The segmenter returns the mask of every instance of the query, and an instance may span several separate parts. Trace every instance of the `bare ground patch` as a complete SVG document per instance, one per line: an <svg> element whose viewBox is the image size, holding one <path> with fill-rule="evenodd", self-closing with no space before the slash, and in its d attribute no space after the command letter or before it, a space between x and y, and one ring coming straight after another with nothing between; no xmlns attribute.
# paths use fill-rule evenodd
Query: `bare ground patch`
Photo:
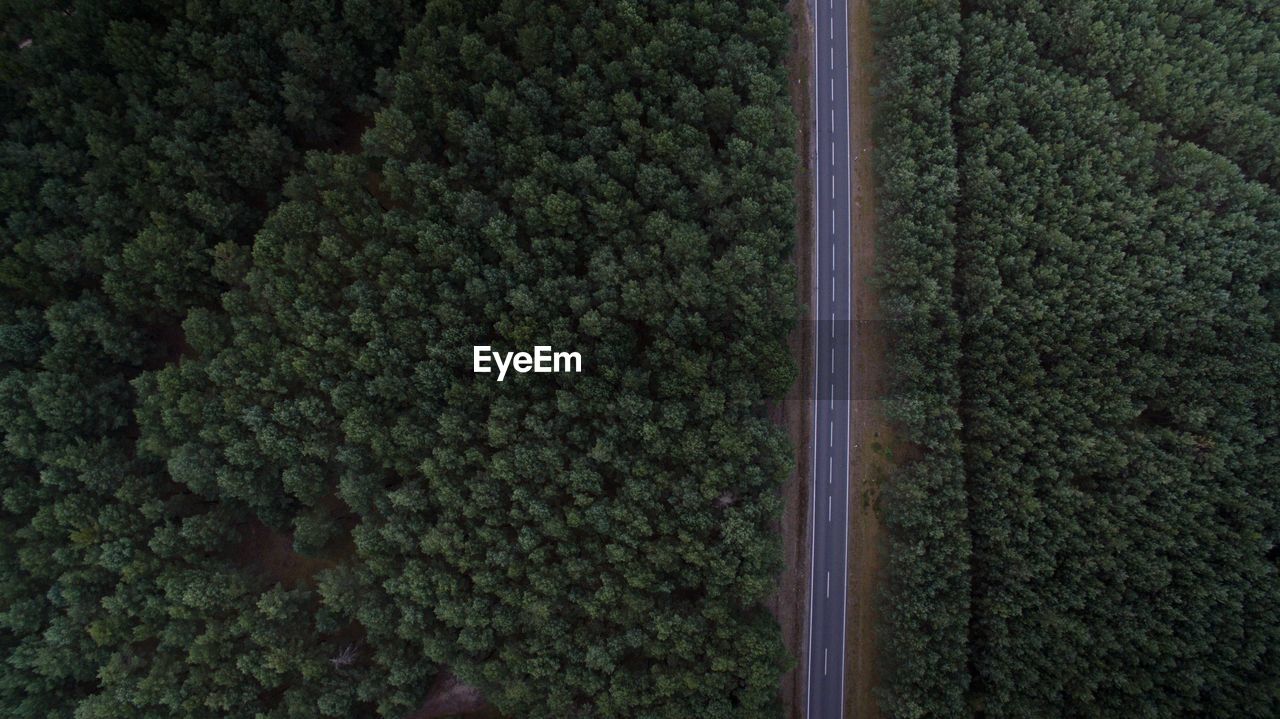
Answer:
<svg viewBox="0 0 1280 719"><path fill-rule="evenodd" d="M278 582L289 589L304 583L311 584L316 573L337 565L337 561L306 556L294 551L292 536L287 533L275 531L254 517L241 527L241 540L232 555L240 565L251 568L271 581Z"/></svg>

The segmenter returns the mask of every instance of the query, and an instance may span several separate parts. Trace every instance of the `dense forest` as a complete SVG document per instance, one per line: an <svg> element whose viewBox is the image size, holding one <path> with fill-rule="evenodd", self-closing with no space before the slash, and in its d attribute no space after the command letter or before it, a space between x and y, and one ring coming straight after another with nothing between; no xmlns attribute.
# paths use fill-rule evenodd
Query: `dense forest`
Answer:
<svg viewBox="0 0 1280 719"><path fill-rule="evenodd" d="M781 563L773 525L792 453L763 408L788 387L795 373L784 340L794 320L792 135L782 62L791 29L780 3L759 0L653 3L601 1L193 0L152 2L11 0L2 6L0 189L0 703L7 717L407 717L443 671L455 673L503 712L519 717L764 717L778 714L778 680L786 661L777 625L762 605ZM583 374L510 376L502 385L470 372L471 344L526 350L536 342L581 352Z"/></svg>
<svg viewBox="0 0 1280 719"><path fill-rule="evenodd" d="M895 321L896 413L924 458L900 470L891 487L885 707L895 717L987 716L1268 717L1280 716L1280 171L1280 11L1266 3L1138 0L926 2L895 0L879 4L881 94L878 167L884 200L885 288Z"/></svg>

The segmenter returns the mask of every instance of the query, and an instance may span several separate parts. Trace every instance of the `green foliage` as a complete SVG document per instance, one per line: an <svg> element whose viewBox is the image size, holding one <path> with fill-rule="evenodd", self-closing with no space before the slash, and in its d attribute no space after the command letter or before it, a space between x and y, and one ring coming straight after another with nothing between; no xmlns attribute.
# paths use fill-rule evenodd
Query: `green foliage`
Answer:
<svg viewBox="0 0 1280 719"><path fill-rule="evenodd" d="M419 701L381 679L398 667L372 657L339 671L328 662L357 624L319 617L313 584L275 576L245 546L259 539L248 506L211 493L212 483L175 483L175 477L204 477L211 465L194 456L156 457L139 450L134 379L188 351L173 321L198 304L214 305L226 277L211 275L209 245L247 243L279 196L282 179L299 165L302 148L338 142L377 66L390 61L408 20L392 4L238 3L137 4L87 1L57 5L18 2L4 5L3 143L0 147L0 468L0 575L0 704L14 717L296 717L361 715L382 704L395 716ZM192 341L207 346L219 321L197 309ZM234 270L236 253L224 251L224 275ZM313 546L320 541L321 523L304 535ZM417 660L411 670L430 676L433 666Z"/></svg>
<svg viewBox="0 0 1280 719"><path fill-rule="evenodd" d="M785 392L794 372L783 341L794 320L792 152L783 63L790 27L778 3L427 2L419 14L386 2L78 4L64 11L12 7L5 32L34 37L4 81L3 224L0 429L4 433L0 611L0 701L20 716L343 717L408 715L445 664L505 712L524 717L774 717L783 643L763 603L779 570L777 489L791 462L785 438L766 418L764 402ZM582 375L510 375L502 385L470 371L471 344L523 350L537 343L582 353Z"/></svg>
<svg viewBox="0 0 1280 719"><path fill-rule="evenodd" d="M778 10L722 2L702 9L532 5L500 9L435 4L411 37L388 99L357 156L313 154L255 240L252 266L223 302L229 324L223 346L141 380L150 449L210 466L214 491L310 529L314 508L336 500L359 516L354 537L365 593L388 611L360 615L367 630L411 637L422 653L482 687L489 700L520 717L560 716L584 709L597 716L764 716L774 711L782 650L776 627L760 605L777 573L776 486L788 467L786 442L764 417L761 399L782 393L792 373L781 342L792 320L793 277L785 270L792 223L790 121L780 67L787 29ZM503 385L470 373L471 344L528 348L534 341L581 352L587 366L583 376L509 377ZM702 123L704 106L729 120L718 129ZM534 56L548 64L529 73Z"/></svg>
<svg viewBox="0 0 1280 719"><path fill-rule="evenodd" d="M1280 31L1280 19L1275 8L1249 7L1253 3L1208 3L1195 0L1087 0L1080 2L1055 2L988 0L974 6L1025 24L1042 53L1073 75L1105 82L1113 94L1145 119L1161 124L1167 135L1208 148L1235 162L1247 176L1280 188Z"/></svg>
<svg viewBox="0 0 1280 719"><path fill-rule="evenodd" d="M889 679L883 699L887 711L894 716L959 716L965 713L970 586L965 475L959 441L959 323L952 293L956 263L954 207L958 198L956 155L949 104L959 70L959 3L884 2L876 5L879 65L877 170L880 176L882 283L886 313L893 321L894 398L886 408L904 428L907 438L927 450L927 458L896 474L885 488L886 523L890 531L887 586L882 601L885 631L884 654Z"/></svg>
<svg viewBox="0 0 1280 719"><path fill-rule="evenodd" d="M1108 714L1268 716L1276 710L1280 591L1270 551L1280 518L1275 470L1276 407L1276 311L1263 294L1280 268L1280 203L1273 192L1245 181L1237 167L1198 147L1163 137L1099 91L1038 60L1030 39L1016 26L976 14L967 31L987 39L967 54L962 165L961 304L967 322L961 372L966 389L966 465L971 475L975 568L974 667L989 716L1086 710Z"/></svg>
<svg viewBox="0 0 1280 719"><path fill-rule="evenodd" d="M961 317L960 331L924 356L915 341L925 327L900 311L898 367L907 387L957 385L959 445L931 443L914 429L927 415L919 408L903 416L927 454L894 479L899 504L892 528L891 679L885 707L895 716L1274 716L1280 709L1280 597L1275 548L1280 537L1278 358L1280 210L1268 153L1274 154L1272 50L1276 26L1229 4L1179 3L1004 3L970 2L960 23L940 22L912 45L897 41L921 30L920 18L887 13L886 117L881 133L890 261L887 283L897 308L944 302ZM939 201L954 209L954 232L940 242L940 265L903 265L899 228L909 228L907 248L939 235L938 210L905 188L923 148L956 147L957 195ZM911 617L966 615L965 694L958 697L952 684L920 681L937 667L933 628ZM937 90L918 83L915 100L888 99L890 90L911 94L910 73L929 65L948 41L961 49L949 107L935 105L932 128L895 108L908 103L939 103ZM968 597L938 592L902 596L901 587L956 574L952 556L916 539L925 531L971 544ZM946 493L958 450L964 481L959 496Z"/></svg>

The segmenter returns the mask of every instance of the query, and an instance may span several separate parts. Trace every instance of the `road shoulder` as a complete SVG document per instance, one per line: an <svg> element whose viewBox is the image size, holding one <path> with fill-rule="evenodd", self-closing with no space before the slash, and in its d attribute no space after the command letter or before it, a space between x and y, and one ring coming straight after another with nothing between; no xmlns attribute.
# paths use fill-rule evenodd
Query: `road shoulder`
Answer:
<svg viewBox="0 0 1280 719"><path fill-rule="evenodd" d="M881 521L879 486L894 462L896 443L884 414L883 398L887 392L886 352L887 343L876 284L876 206L872 140L874 67L871 0L849 0L850 86L850 147L854 157L851 181L851 235L854 276L851 388L851 462L849 561L849 591L846 678L846 716L873 719L881 716L875 694L878 683L877 600L881 575Z"/></svg>
<svg viewBox="0 0 1280 719"><path fill-rule="evenodd" d="M812 315L813 269L813 203L811 57L812 24L806 0L788 0L788 11L792 20L792 44L787 63L790 98L797 126L794 148L799 159L794 182L796 197L796 224L793 260L797 277L796 302L806 309L789 338L789 347L798 370L796 380L784 401L775 404L771 411L774 421L784 425L795 453L795 467L782 489L783 511L779 526L784 556L784 566L771 608L781 627L785 646L792 663L782 679L780 690L785 716L789 719L803 716L805 693L804 657L806 652L807 590L809 583L809 553L808 518L810 466L811 403L808 389L813 383Z"/></svg>

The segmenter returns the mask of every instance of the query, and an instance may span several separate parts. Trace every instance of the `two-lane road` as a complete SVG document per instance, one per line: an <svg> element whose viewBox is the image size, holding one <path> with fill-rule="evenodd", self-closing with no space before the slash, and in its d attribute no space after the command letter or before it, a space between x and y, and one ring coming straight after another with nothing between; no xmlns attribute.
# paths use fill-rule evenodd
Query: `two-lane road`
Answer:
<svg viewBox="0 0 1280 719"><path fill-rule="evenodd" d="M811 582L809 591L806 714L809 719L834 719L843 717L849 520L850 367L851 285L850 179L847 0L809 0L814 20L815 169L814 342L814 388L810 527L811 547Z"/></svg>

